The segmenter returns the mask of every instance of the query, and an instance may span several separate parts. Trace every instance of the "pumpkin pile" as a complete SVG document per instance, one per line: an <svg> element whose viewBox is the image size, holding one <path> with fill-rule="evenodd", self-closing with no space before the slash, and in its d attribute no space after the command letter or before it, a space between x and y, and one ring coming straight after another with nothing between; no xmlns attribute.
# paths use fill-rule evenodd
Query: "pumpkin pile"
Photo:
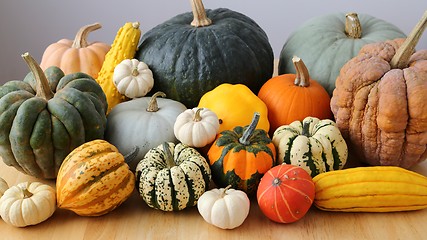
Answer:
<svg viewBox="0 0 427 240"><path fill-rule="evenodd" d="M54 186L29 182L10 187L0 177L0 215L5 222L20 227L37 224L49 218L57 208L71 211L81 216L102 216L119 207L135 192L139 194L141 202L153 209L171 212L195 207L206 222L222 229L234 229L245 223L254 198L261 211L269 220L280 223L292 223L304 217L313 206L326 211L386 212L415 210L427 208L427 178L407 169L426 159L427 152L427 50L414 51L416 44L427 24L427 12L408 38L395 26L367 15L351 13L325 16L308 21L287 40L280 55L279 75L273 77L273 53L266 34L257 23L247 16L227 9L205 10L201 0L191 0L192 11L178 15L142 34L139 22L126 22L118 31L111 46L101 42L87 43L87 34L101 27L99 23L83 26L73 41L63 39L46 47L40 66L28 53L22 55L31 72L21 81L9 81L0 87L0 155L5 164L36 178L55 180ZM351 152L370 166L345 168ZM27 204L35 207L46 206L43 210L24 208Z"/></svg>

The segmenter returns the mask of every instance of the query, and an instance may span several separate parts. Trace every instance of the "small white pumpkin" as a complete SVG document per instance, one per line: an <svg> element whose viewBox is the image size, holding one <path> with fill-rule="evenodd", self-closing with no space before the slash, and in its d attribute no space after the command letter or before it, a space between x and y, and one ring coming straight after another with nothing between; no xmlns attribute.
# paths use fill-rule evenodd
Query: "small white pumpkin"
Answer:
<svg viewBox="0 0 427 240"><path fill-rule="evenodd" d="M48 219L56 211L56 198L55 189L49 185L38 182L23 182L8 189L0 199L0 216L8 224L18 227L23 227L40 223Z"/></svg>
<svg viewBox="0 0 427 240"><path fill-rule="evenodd" d="M198 210L201 215L205 221L213 225L222 229L233 229L238 227L243 224L249 213L250 207L250 201L246 193L240 190L231 189L229 185L227 188L221 188L219 189L215 188L205 192L199 199L197 204Z"/></svg>
<svg viewBox="0 0 427 240"><path fill-rule="evenodd" d="M114 70L113 77L113 81L119 92L129 98L137 98L145 96L153 87L154 83L153 73L149 68L147 64L136 59L125 59L116 66Z"/></svg>
<svg viewBox="0 0 427 240"><path fill-rule="evenodd" d="M4 193L9 187L7 183L4 179L0 177L0 197L3 196Z"/></svg>
<svg viewBox="0 0 427 240"><path fill-rule="evenodd" d="M197 108L188 109L177 116L174 126L174 133L176 138L181 142L192 147L203 147L214 141L217 134L220 126L218 116L212 111L206 108Z"/></svg>

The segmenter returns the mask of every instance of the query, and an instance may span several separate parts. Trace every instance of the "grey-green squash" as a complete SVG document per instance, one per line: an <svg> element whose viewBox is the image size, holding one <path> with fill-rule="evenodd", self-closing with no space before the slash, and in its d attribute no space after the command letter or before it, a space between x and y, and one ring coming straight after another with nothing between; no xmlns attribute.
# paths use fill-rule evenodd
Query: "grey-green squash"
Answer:
<svg viewBox="0 0 427 240"><path fill-rule="evenodd" d="M102 89L92 77L84 73L76 73L65 75L61 69L55 66L47 68L44 73L36 61L26 52L23 56L31 71L22 81L18 80L9 81L0 87L0 155L6 165L11 166L26 174L43 179L52 179L56 178L60 165L67 155L75 148L88 141L103 138L106 125L106 114L107 106L106 97Z"/></svg>
<svg viewBox="0 0 427 240"><path fill-rule="evenodd" d="M340 70L345 63L357 55L362 46L368 43L378 42L398 38L406 37L404 33L396 26L386 21L367 14L346 13L333 13L315 17L308 20L296 29L287 39L280 53L278 68L278 74L296 73L292 61L292 56L297 56L304 60L304 62L310 71L310 76L318 81L328 92L331 96L335 86L335 82Z"/></svg>
<svg viewBox="0 0 427 240"><path fill-rule="evenodd" d="M278 164L284 163L299 166L305 170L313 177L321 173L336 170L342 169L347 161L348 153L348 149L346 143L334 121L327 119L321 120L314 117L307 117L301 121L295 121L288 125L282 125L275 130L272 140L277 150L277 160Z"/></svg>
<svg viewBox="0 0 427 240"><path fill-rule="evenodd" d="M158 146L149 150L144 157L138 164L136 170L136 187L139 193L148 206L152 208L164 211L178 211L196 205L198 200L203 193L208 190L211 178L211 171L207 161L197 150L182 143L175 144L171 142L164 142Z"/></svg>
<svg viewBox="0 0 427 240"><path fill-rule="evenodd" d="M135 58L146 63L152 71L155 81L152 92L163 91L169 98L183 103L188 108L196 107L202 95L223 83L237 84L241 83L249 87L256 95L263 83L272 77L274 60L273 51L265 31L253 20L244 14L223 8L205 10L201 0L192 0L193 13L189 12L178 15L146 32L142 37Z"/></svg>

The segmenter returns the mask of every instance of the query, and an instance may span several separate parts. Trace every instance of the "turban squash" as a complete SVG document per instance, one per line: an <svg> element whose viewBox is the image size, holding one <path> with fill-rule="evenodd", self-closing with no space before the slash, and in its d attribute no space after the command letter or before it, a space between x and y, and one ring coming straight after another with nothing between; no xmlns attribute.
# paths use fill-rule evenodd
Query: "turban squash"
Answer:
<svg viewBox="0 0 427 240"><path fill-rule="evenodd" d="M188 108L196 107L202 95L224 82L234 84L241 83L247 86L254 92L258 92L262 84L272 77L274 60L273 51L266 34L258 24L246 15L227 9L222 8L211 10L205 10L201 0L192 0L193 14L189 12L178 15L146 32L142 37L135 58L146 63L152 71L155 81L152 92L163 91L169 98L183 103Z"/></svg>
<svg viewBox="0 0 427 240"><path fill-rule="evenodd" d="M337 80L331 103L331 107L338 127L349 144L349 149L356 153L362 160L372 165L390 165L408 168L424 160L427 156L427 50L421 50L414 52L414 48L427 22L427 11L422 20L406 40L398 39L366 45L361 50L359 54L344 65Z"/></svg>
<svg viewBox="0 0 427 240"><path fill-rule="evenodd" d="M0 155L7 166L12 166L26 174L39 178L54 179L63 160L73 149L90 140L103 138L106 125L106 114L107 106L106 97L102 89L93 78L84 73L77 73L65 75L62 70L55 66L50 67L44 72L30 55L26 53L23 57L32 71L27 75L23 81L9 81L0 87Z"/></svg>

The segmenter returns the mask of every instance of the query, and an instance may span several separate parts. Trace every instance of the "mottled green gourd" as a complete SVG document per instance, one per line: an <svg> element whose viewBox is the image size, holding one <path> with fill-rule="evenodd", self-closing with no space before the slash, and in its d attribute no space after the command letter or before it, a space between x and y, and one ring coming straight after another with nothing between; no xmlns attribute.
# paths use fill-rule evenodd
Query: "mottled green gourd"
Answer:
<svg viewBox="0 0 427 240"><path fill-rule="evenodd" d="M0 87L0 155L6 165L14 167L24 173L38 178L49 179L54 179L64 158L75 148L88 141L95 139L103 138L106 125L106 116L107 104L105 95L98 83L90 76L84 73L75 73L66 75L57 67L51 67L43 71L31 56L27 53L22 55L31 70L23 81L9 81Z"/></svg>
<svg viewBox="0 0 427 240"><path fill-rule="evenodd" d="M405 34L397 27L390 23L366 14L345 13L334 13L315 17L308 20L295 30L286 41L281 51L279 61L278 74L296 73L292 61L292 56L297 56L304 60L304 62L310 71L310 77L317 80L328 92L331 96L335 86L335 82L341 68L345 63L358 54L359 51L365 44L370 43L405 37Z"/></svg>
<svg viewBox="0 0 427 240"><path fill-rule="evenodd" d="M196 107L203 94L226 82L232 84L242 83L249 87L254 93L258 92L264 82L272 77L274 58L272 49L266 34L257 23L250 18L240 13L227 9L222 8L211 10L205 10L200 0L192 0L193 13L189 12L178 15L146 32L142 37L135 58L146 63L152 71L155 81L152 92L163 91L169 98L183 103L188 108Z"/></svg>

